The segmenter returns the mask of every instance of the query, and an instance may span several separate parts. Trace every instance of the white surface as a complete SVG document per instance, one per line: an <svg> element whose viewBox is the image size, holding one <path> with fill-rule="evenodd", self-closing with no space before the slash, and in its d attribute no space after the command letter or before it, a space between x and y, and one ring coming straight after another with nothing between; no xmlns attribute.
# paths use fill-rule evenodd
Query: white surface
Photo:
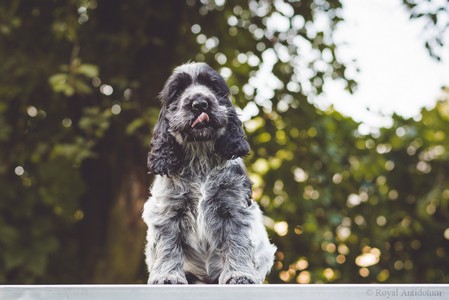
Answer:
<svg viewBox="0 0 449 300"><path fill-rule="evenodd" d="M132 300L147 299L175 300L184 299L203 299L212 300L216 299L273 300L288 300L292 299L311 300L319 299L346 300L410 299L449 300L449 284L439 285L381 285L377 284L363 285L330 285L255 285L235 286L209 285L169 286L125 285L34 285L0 286L0 300L32 300L36 299L49 300L68 299L72 300L99 299L111 300L122 299Z"/></svg>

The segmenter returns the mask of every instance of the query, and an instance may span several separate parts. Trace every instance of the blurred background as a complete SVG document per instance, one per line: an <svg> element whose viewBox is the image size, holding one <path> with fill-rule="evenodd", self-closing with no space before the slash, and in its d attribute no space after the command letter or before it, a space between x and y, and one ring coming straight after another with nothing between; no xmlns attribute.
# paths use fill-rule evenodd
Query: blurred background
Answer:
<svg viewBox="0 0 449 300"><path fill-rule="evenodd" d="M2 0L0 7L0 284L53 283L145 283L146 279L143 252L146 228L140 216L153 177L146 168L146 157L150 138L160 107L157 95L174 67L188 61L204 61L217 69L228 82L252 147L252 153L245 160L254 184L254 197L264 211L270 238L278 247L275 265L268 279L269 283L400 283L449 282L449 126L448 49L449 4L447 0L374 0L356 1L316 0L163 0L66 0Z"/></svg>

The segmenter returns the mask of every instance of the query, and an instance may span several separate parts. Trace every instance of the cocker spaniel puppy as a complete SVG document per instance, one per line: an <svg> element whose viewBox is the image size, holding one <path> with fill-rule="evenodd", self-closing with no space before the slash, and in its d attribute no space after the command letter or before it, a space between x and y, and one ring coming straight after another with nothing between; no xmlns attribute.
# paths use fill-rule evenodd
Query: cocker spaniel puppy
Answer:
<svg viewBox="0 0 449 300"><path fill-rule="evenodd" d="M270 243L262 221L262 215L258 205L252 198L251 184L241 158L249 153L250 149L239 119L229 97L229 89L224 80L215 70L203 63L187 63L176 68L166 83L160 95L162 106L152 139L148 159L149 170L156 175L151 191L151 196L144 206L143 218L148 226L147 241L145 252L150 284L184 284L196 282L228 284L261 284L272 266L276 247Z"/></svg>

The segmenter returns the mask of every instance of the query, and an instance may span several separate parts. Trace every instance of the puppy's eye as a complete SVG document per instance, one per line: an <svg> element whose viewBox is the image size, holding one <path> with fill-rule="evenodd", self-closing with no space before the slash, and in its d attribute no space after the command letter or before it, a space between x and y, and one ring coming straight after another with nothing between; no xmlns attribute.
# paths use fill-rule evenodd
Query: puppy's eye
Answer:
<svg viewBox="0 0 449 300"><path fill-rule="evenodd" d="M167 108L169 111L173 111L172 112L177 110L178 108L178 104L177 106L176 102L173 102L169 104Z"/></svg>
<svg viewBox="0 0 449 300"><path fill-rule="evenodd" d="M179 73L181 74L178 74L170 85L169 92L169 101L170 103L176 100L185 90L192 82L192 80L189 74L183 73Z"/></svg>
<svg viewBox="0 0 449 300"><path fill-rule="evenodd" d="M201 84L202 84L206 86L213 91L217 98L217 99L226 98L226 97L229 93L229 89L226 83L222 77L217 73L200 73L198 76L197 81Z"/></svg>
<svg viewBox="0 0 449 300"><path fill-rule="evenodd" d="M173 103L176 102L176 101L186 88L187 87L179 86L173 86L175 87L171 87L169 97L169 103Z"/></svg>

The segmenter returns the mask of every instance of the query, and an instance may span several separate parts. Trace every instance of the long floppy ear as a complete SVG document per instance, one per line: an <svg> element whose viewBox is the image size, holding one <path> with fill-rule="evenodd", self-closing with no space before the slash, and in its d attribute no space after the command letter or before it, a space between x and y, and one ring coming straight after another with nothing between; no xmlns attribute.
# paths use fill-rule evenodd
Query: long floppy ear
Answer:
<svg viewBox="0 0 449 300"><path fill-rule="evenodd" d="M177 143L175 139L168 131L169 127L165 114L166 110L165 104L159 115L158 121L156 125L150 145L150 149L147 162L150 170L153 174L164 175L172 175L182 167L184 155L181 146Z"/></svg>
<svg viewBox="0 0 449 300"><path fill-rule="evenodd" d="M246 137L242 127L242 123L239 119L236 112L235 108L232 106L228 108L228 123L224 134L217 139L215 143L215 151L225 158L229 160L248 155L250 151L250 147L246 139Z"/></svg>

